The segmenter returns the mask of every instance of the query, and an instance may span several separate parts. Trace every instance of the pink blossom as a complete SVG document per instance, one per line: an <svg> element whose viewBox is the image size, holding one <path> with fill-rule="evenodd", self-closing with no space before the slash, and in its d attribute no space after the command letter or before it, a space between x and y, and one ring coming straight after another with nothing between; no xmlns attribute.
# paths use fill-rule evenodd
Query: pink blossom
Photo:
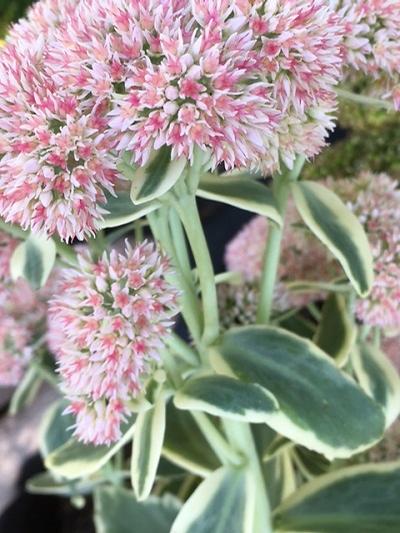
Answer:
<svg viewBox="0 0 400 533"><path fill-rule="evenodd" d="M46 309L45 298L43 292L34 292L25 280L19 279L15 282L11 279L10 268L10 260L13 252L18 244L17 240L0 231L0 386L16 386L23 376L26 368L33 355L32 343L40 334L43 328Z"/></svg>
<svg viewBox="0 0 400 533"><path fill-rule="evenodd" d="M67 411L76 414L75 435L82 441L97 444L109 444L120 438L120 426L129 413L129 401L135 398L142 389L154 363L158 361L167 336L173 324L173 316L178 312L177 291L166 279L170 273L168 260L155 249L153 244L144 242L133 249L128 243L124 254L120 254L113 250L108 257L106 253L96 262L87 251L79 254L80 269L63 269L57 295L51 301L49 317L49 344L56 355L63 390L71 403Z"/></svg>
<svg viewBox="0 0 400 533"><path fill-rule="evenodd" d="M288 291L285 287L286 283L296 281L329 281L341 274L338 266L326 249L309 231L302 223L294 205L290 202L282 244L282 254L278 274L278 282L274 302L275 310L285 310L294 307L302 307L313 301L320 299L324 295L317 291L303 294ZM268 234L268 221L263 217L255 217L247 224L227 246L225 256L225 261L228 269L242 274L247 281L256 282L260 279Z"/></svg>
<svg viewBox="0 0 400 533"><path fill-rule="evenodd" d="M396 109L400 111L400 96L399 92L400 82L400 0L334 0L330 3L334 4L345 24L345 32L344 47L345 59L348 66L369 76L372 82L370 92L378 97L392 99Z"/></svg>
<svg viewBox="0 0 400 533"><path fill-rule="evenodd" d="M382 344L382 349L397 369L400 374L400 335L394 335L396 336L388 337L384 338Z"/></svg>

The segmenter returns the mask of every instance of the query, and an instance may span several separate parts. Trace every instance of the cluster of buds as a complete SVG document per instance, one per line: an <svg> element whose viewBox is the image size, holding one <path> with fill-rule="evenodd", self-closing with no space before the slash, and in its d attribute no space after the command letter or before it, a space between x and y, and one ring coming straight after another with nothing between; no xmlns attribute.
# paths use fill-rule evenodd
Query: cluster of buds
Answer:
<svg viewBox="0 0 400 533"><path fill-rule="evenodd" d="M173 317L178 311L178 291L165 279L171 273L168 260L157 251L152 243L145 242L133 248L127 243L124 255L113 250L108 256L106 252L100 259L94 260L86 250L79 254L79 269L70 268L61 270L56 296L50 301L48 342L57 359L62 390L70 401L67 411L76 416L75 435L84 443L110 444L121 437L121 425L130 413L129 402L135 399L142 390L152 368L159 360L160 354L173 323Z"/></svg>

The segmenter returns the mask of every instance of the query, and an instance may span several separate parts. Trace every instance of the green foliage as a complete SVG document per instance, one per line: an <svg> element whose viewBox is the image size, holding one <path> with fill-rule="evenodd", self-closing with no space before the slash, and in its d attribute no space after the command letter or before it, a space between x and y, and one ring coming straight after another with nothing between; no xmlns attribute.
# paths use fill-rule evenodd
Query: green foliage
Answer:
<svg viewBox="0 0 400 533"><path fill-rule="evenodd" d="M16 280L21 277L27 280L33 289L38 289L44 286L53 268L56 257L56 247L54 241L48 238L31 234L27 239L19 244L14 252L10 262L10 268L13 279Z"/></svg>

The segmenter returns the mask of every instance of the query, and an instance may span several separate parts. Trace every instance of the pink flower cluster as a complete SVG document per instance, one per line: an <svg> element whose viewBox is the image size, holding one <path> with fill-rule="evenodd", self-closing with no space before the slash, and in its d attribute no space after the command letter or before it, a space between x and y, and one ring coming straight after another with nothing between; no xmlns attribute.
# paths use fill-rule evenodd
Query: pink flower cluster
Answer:
<svg viewBox="0 0 400 533"><path fill-rule="evenodd" d="M393 99L395 109L400 110L400 0L331 0L345 23L345 35L344 46L346 62L350 67L370 76L373 81L372 88L372 93L383 98Z"/></svg>
<svg viewBox="0 0 400 533"><path fill-rule="evenodd" d="M10 237L6 233L0 232L0 386L14 386L19 383L33 354L32 344L42 328L45 320L46 307L42 293L35 293L24 280L20 279L15 282L10 277L10 260L13 252L18 244L17 240Z"/></svg>
<svg viewBox="0 0 400 533"><path fill-rule="evenodd" d="M400 191L396 180L384 174L376 175L366 172L351 180L328 180L328 186L333 186L341 197L346 200L353 211L364 225L371 247L374 260L375 278L372 290L368 298L356 302L356 313L359 319L366 324L387 329L400 329Z"/></svg>
<svg viewBox="0 0 400 533"><path fill-rule="evenodd" d="M325 248L309 231L302 223L292 202L288 209L282 244L282 254L278 274L278 284L275 292L274 303L275 310L280 311L298 307L302 307L313 301L323 298L324 295L319 292L298 293L292 292L286 288L286 284L295 281L330 281L341 274L336 262ZM241 273L246 281L256 282L260 279L268 234L268 221L263 217L254 217L237 235L227 246L225 254L225 262L228 270Z"/></svg>
<svg viewBox="0 0 400 533"><path fill-rule="evenodd" d="M94 260L87 251L79 254L80 269L66 269L62 271L56 295L51 301L49 315L49 343L58 360L58 369L62 382L62 389L70 401L68 411L76 416L75 435L84 443L109 444L119 439L121 432L120 428L129 413L129 401L135 398L142 389L154 361L158 361L160 352L173 323L172 317L178 312L178 291L165 279L170 273L169 261L157 251L153 244L144 242L133 249L128 243L124 255L113 250L108 257L106 253L98 260Z"/></svg>
<svg viewBox="0 0 400 533"><path fill-rule="evenodd" d="M222 162L227 169L242 167L272 171L278 169L280 159L290 166L297 154L312 156L324 145L327 132L333 125L331 113L335 107L334 87L341 75L341 41L343 29L340 19L324 0L202 0L191 2L176 0L41 0L29 13L28 18L14 27L0 57L0 213L8 221L50 234L57 232L62 239L83 238L95 231L103 217L104 191L112 192L118 174L116 168L121 152L129 150L136 165L145 165L154 150L167 146L173 159L192 159L195 146L209 154L213 168Z"/></svg>

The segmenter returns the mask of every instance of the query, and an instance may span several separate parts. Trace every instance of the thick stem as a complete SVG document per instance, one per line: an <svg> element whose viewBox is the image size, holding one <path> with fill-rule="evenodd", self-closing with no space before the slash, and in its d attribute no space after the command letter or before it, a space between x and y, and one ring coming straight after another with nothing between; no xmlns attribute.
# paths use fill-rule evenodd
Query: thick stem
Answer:
<svg viewBox="0 0 400 533"><path fill-rule="evenodd" d="M249 424L240 422L224 420L223 422L225 430L230 442L248 458L248 468L250 469L255 487L255 501L254 520L252 533L267 533L272 532L270 507L269 500L261 468L262 468L254 442L254 439Z"/></svg>
<svg viewBox="0 0 400 533"><path fill-rule="evenodd" d="M260 297L257 318L257 324L265 324L269 322L271 316L275 285L277 279L284 225L280 226L274 223L270 223L268 237L263 262L260 291ZM274 178L273 186L275 199L283 219L284 220L288 201L291 182L297 180L305 161L304 157L299 157L296 161L294 167L290 172L282 174Z"/></svg>
<svg viewBox="0 0 400 533"><path fill-rule="evenodd" d="M206 347L212 345L219 335L219 316L216 287L214 277L214 271L206 239L203 230L196 202L195 196L189 194L174 197L174 200L171 200L182 222L190 244L197 268L199 276L204 319L204 327L202 341Z"/></svg>

